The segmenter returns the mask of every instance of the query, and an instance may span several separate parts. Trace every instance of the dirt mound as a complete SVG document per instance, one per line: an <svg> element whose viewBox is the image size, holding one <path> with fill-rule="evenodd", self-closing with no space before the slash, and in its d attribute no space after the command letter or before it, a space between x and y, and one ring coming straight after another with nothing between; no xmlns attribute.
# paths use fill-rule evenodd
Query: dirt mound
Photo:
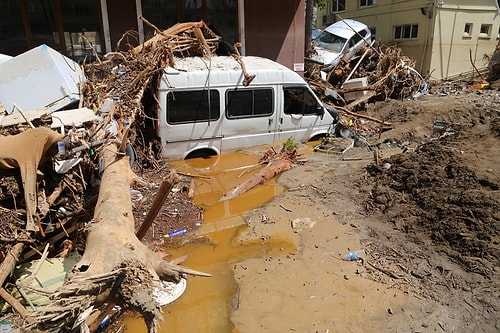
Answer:
<svg viewBox="0 0 500 333"><path fill-rule="evenodd" d="M441 142L435 141L422 146L414 153L395 155L385 161L387 170L370 167L371 173L376 179L372 189L372 197L374 204L382 210L389 220L402 231L426 236L432 239L433 244L463 265L466 270L480 273L488 276L494 273L494 268L500 265L500 252L498 246L500 239L500 222L498 193L499 185L478 177L460 158L458 149L446 147L446 140Z"/></svg>

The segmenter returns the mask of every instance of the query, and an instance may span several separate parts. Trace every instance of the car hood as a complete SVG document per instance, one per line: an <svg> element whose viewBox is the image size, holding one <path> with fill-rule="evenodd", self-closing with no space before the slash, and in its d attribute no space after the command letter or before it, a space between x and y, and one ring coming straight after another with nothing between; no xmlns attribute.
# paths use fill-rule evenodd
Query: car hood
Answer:
<svg viewBox="0 0 500 333"><path fill-rule="evenodd" d="M328 50L318 46L314 46L315 54L310 58L313 60L321 63L325 65L334 65L340 61L341 55L342 54L329 50Z"/></svg>

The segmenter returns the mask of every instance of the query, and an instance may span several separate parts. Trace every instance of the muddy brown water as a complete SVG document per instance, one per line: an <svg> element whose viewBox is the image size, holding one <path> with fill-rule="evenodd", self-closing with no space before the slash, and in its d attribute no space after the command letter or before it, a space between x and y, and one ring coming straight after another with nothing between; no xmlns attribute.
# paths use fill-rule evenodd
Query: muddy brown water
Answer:
<svg viewBox="0 0 500 333"><path fill-rule="evenodd" d="M239 232L246 227L246 213L270 201L277 195L287 190L273 179L231 200L219 201L223 194L244 180L257 172L264 166L257 164L264 150L255 150L226 154L205 159L201 158L196 159L171 162L171 166L180 172L194 176L196 186L194 202L204 209L203 223L196 232L195 241L184 244L180 247L166 249L172 258L188 255L187 260L183 262L183 266L212 274L211 278L187 276L187 288L183 295L173 303L164 307L164 321L160 323L158 332L235 332L230 317L237 289L232 270L232 265L245 259L273 255L286 251L294 251L294 242L286 238L275 237L265 242L255 241L234 243L234 240ZM148 332L141 317L125 317L124 322L127 332ZM312 152L314 142L302 148L306 152Z"/></svg>
<svg viewBox="0 0 500 333"><path fill-rule="evenodd" d="M258 161L265 150L255 150L225 155L214 158L172 162L172 166L181 172L195 176L196 186L194 202L204 209L203 225L196 231L195 241L187 242L176 248L165 249L173 258L189 255L183 266L212 274L211 278L187 276L187 288L183 295L173 303L164 307L164 321L159 323L158 332L168 333L185 332L206 332L237 333L249 330L238 325L238 316L232 318L234 309L242 306L237 297L241 296L234 276L235 270L247 269L253 271L266 268L253 266L252 261L258 258L288 257L298 252L298 240L289 234L274 234L266 239L239 237L253 232L247 228L247 220L253 219L252 210L264 205L286 190L273 179L229 201L219 201L220 197L236 185L259 170ZM327 251L325 260L333 267L340 265L341 271L338 276L332 273L324 279L317 277L316 267L303 268L303 272L310 270L311 277L323 292L332 293L339 299L326 309L325 316L342 317L338 312L347 306L359 309L352 315L357 321L369 314L374 317L369 321L372 328L381 325L387 315L386 309L404 304L407 309L418 306L409 302L408 296L400 291L382 288L376 283L356 275L342 276L346 270L350 275L357 265L352 263L340 263L335 251ZM337 224L334 232L317 227L319 235L306 237L327 237L329 239L315 240L315 244L328 243L335 239L335 248L360 247L359 236L352 234L348 225ZM124 321L126 332L148 332L141 317L126 317ZM325 153L314 153L312 147L317 143L311 143L299 151L308 158L331 160ZM268 285L279 294L270 297L271 306L284 295L279 295L280 286L272 286L271 281L260 281L254 283ZM329 166L322 171L326 174L336 173L336 167ZM304 264L314 261L307 256L294 262ZM313 305L305 304L304 313L310 311L317 312ZM297 296L312 300L309 296L302 295L305 291L297 289ZM321 216L317 224L329 228ZM372 158L372 152L366 152L362 160ZM353 326L348 321L337 325ZM290 305L284 305L283 309L277 311L286 310ZM299 307L296 311L298 316L302 312ZM300 172L309 172L308 166ZM307 207L313 211L320 207ZM254 316L251 310L247 315Z"/></svg>
<svg viewBox="0 0 500 333"><path fill-rule="evenodd" d="M189 255L183 266L212 274L211 278L187 276L187 288L183 295L173 303L164 307L164 321L159 323L158 333L203 332L239 333L240 329L231 322L231 315L237 304L238 287L235 281L233 268L248 259L276 256L296 252L297 242L288 235L274 235L268 239L252 239L243 241L237 237L240 233L248 233L246 222L253 210L271 201L276 196L287 190L273 179L231 200L219 201L223 194L260 170L263 166L258 166L258 161L265 151L265 148L256 148L251 150L219 156L207 159L198 159L172 162L171 166L180 172L194 176L196 187L194 202L204 209L203 225L196 231L195 241L185 243L178 247L165 249L173 258ZM354 289L332 283L339 289L345 289L347 303L351 305L351 293L358 291L364 294L375 293L379 304L386 304L388 299L394 299L393 293L380 292L372 282L359 281ZM143 319L139 317L125 317L124 322L127 332L147 333ZM319 142L312 142L307 145L301 146L300 153L310 157L314 155L320 159L330 159L325 153L314 153L312 148ZM350 236L344 240L348 243L356 243L357 236ZM337 233L342 234L351 234L345 228L339 226ZM324 169L324 173L335 173L335 168ZM376 305L363 301L365 307L369 308ZM370 159L373 153L367 152Z"/></svg>

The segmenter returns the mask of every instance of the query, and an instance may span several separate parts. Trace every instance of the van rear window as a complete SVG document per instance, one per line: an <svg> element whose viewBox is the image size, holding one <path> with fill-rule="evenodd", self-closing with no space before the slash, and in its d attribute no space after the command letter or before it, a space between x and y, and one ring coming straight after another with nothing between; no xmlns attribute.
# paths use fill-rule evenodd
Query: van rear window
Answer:
<svg viewBox="0 0 500 333"><path fill-rule="evenodd" d="M220 116L220 111L219 92L216 90L210 90L210 94L208 94L208 90L199 90L197 91L185 91L169 92L167 95L167 121L169 124L188 123L213 121L218 120Z"/></svg>
<svg viewBox="0 0 500 333"><path fill-rule="evenodd" d="M227 92L226 113L228 118L244 118L251 117L268 116L273 114L273 89L245 89L243 90L232 90Z"/></svg>

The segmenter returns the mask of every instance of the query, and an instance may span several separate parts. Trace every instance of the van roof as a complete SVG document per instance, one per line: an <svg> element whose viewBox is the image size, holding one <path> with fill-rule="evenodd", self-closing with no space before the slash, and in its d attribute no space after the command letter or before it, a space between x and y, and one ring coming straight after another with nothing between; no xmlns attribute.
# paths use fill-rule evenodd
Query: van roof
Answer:
<svg viewBox="0 0 500 333"><path fill-rule="evenodd" d="M185 88L204 87L210 85L211 87L222 86L241 86L244 78L241 66L234 57L228 56L216 56L208 58L197 57L175 58L175 68L169 67L165 68L163 77L161 81L160 89L166 89L171 87L180 88ZM298 84L306 84L300 75L288 68L278 63L266 58L251 56L241 57L248 75L255 75L255 78L251 81L250 86L254 85L283 83ZM210 81L206 80L209 75Z"/></svg>
<svg viewBox="0 0 500 333"><path fill-rule="evenodd" d="M361 22L350 19L344 19L333 24L324 29L328 32L344 38L348 39L354 35L355 33L367 28L367 26Z"/></svg>

